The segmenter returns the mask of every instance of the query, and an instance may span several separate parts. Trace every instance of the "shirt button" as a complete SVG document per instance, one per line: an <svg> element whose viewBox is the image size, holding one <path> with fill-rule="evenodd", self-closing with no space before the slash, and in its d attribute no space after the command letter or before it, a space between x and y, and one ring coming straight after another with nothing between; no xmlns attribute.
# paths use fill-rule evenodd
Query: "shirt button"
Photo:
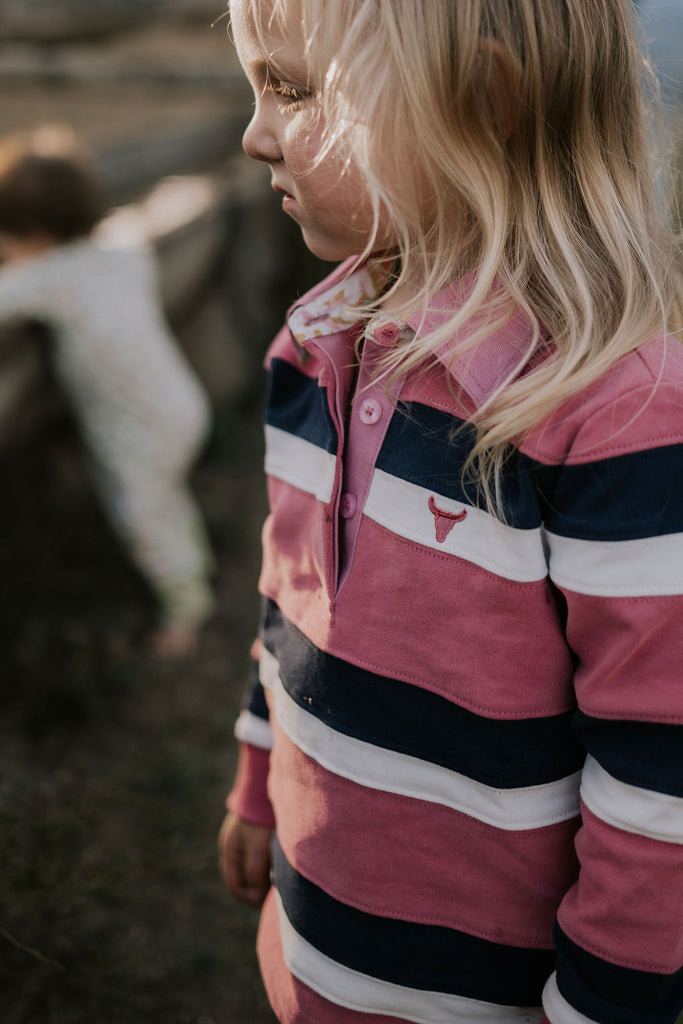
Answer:
<svg viewBox="0 0 683 1024"><path fill-rule="evenodd" d="M362 423L370 425L377 423L382 415L382 406L378 401L372 398L366 398L361 401L359 409L359 417Z"/></svg>
<svg viewBox="0 0 683 1024"><path fill-rule="evenodd" d="M357 498L351 493L347 492L341 496L340 511L343 518L351 518L355 515L357 508Z"/></svg>
<svg viewBox="0 0 683 1024"><path fill-rule="evenodd" d="M378 328L374 334L375 340L379 343L386 346L390 346L394 345L400 333L400 328L395 324L387 324Z"/></svg>

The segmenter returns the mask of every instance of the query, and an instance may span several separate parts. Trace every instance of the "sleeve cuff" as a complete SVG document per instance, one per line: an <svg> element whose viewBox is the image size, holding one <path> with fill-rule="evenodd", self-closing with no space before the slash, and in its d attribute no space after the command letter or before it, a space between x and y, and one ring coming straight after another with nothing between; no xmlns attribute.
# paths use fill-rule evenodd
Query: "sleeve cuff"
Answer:
<svg viewBox="0 0 683 1024"><path fill-rule="evenodd" d="M238 764L235 782L226 802L227 808L249 823L267 827L274 827L275 823L273 812L267 793L267 785L270 751L244 743L240 743Z"/></svg>

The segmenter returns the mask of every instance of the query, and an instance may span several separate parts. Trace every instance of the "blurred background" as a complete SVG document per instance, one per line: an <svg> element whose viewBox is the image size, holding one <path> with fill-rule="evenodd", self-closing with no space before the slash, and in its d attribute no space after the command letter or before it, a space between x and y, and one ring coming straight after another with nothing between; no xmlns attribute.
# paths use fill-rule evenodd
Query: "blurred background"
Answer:
<svg viewBox="0 0 683 1024"><path fill-rule="evenodd" d="M93 493L76 423L52 373L48 340L36 325L0 330L0 704L0 1019L3 1024L258 1024L273 1021L260 985L253 948L257 916L225 895L217 876L215 846L236 755L232 732L247 672L249 647L258 619L256 585L265 497L262 473L262 357L290 302L326 272L304 249L297 227L281 213L266 170L243 157L239 141L253 102L229 42L223 0L1 0L0 5L0 136L49 123L69 124L95 154L110 208L106 229L114 240L147 240L156 252L166 316L214 406L214 432L191 480L216 554L218 610L193 658L163 662L145 655L141 640L155 618L154 598L124 554Z"/></svg>
<svg viewBox="0 0 683 1024"><path fill-rule="evenodd" d="M94 152L108 193L107 227L114 237L145 239L157 252L165 312L216 413L214 431L192 480L217 557L218 612L194 657L175 663L150 659L138 641L153 619L153 600L144 582L126 560L92 492L76 426L51 371L44 332L33 325L0 332L0 670L0 1021L12 1024L270 1024L253 953L256 916L224 895L215 870L215 841L236 753L232 736L258 612L256 593L260 528L266 508L261 466L262 357L290 302L327 271L304 250L296 226L280 213L266 170L242 158L239 140L252 103L227 36L221 0L0 0L0 135L55 122L70 125ZM668 107L666 161L679 164L683 69L683 0L641 0L639 6Z"/></svg>

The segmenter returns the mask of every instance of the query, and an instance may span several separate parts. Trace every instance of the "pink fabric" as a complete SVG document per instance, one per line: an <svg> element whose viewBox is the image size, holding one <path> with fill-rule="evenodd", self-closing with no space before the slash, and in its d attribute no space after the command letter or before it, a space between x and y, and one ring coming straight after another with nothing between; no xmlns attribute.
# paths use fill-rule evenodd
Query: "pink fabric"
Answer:
<svg viewBox="0 0 683 1024"><path fill-rule="evenodd" d="M641 348L623 357L588 389L566 403L540 427L533 431L521 447L531 457L549 463L579 464L594 461L612 455L646 450L651 447L682 443L683 435L680 426L680 386L674 373L678 367L683 374L683 347L673 338L657 337ZM665 355L668 362L667 371L659 381ZM652 402L656 387L657 401Z"/></svg>
<svg viewBox="0 0 683 1024"><path fill-rule="evenodd" d="M330 773L297 749L274 723L276 741L272 756L271 792L278 811L278 838L289 861L300 873L345 903L353 892L352 905L371 914L460 929L488 940L521 946L551 948L551 931L558 903L579 872L573 852L573 837L578 825L578 818L541 829L507 833L438 804L387 793L382 794L382 829L377 831L377 792Z"/></svg>
<svg viewBox="0 0 683 1024"><path fill-rule="evenodd" d="M329 651L363 667L404 680L444 696L470 710L487 717L516 719L556 714L573 707L572 670L561 627L552 610L552 594L547 582L520 583L503 579L471 563L458 561L449 555L399 539L371 520L364 520L359 536L356 555L358 562L374 569L351 575L337 599L337 618L327 644ZM451 601L442 597L452 591L456 560L458 585ZM481 622L485 613L489 640L482 645ZM396 630L396 622L410 622L410 629ZM403 548L400 559L395 556L399 546Z"/></svg>
<svg viewBox="0 0 683 1024"><path fill-rule="evenodd" d="M503 326L484 335L475 346L454 360L450 357L455 344L462 345L485 325L488 314L475 315L468 320L454 337L449 338L436 353L438 357L478 404L482 404L506 379L527 362L531 354L529 350L533 335L533 324L521 309L515 309ZM421 336L425 336L445 326L470 295L476 282L473 275L444 290L434 301L434 306L425 313L421 311L408 317L407 324Z"/></svg>
<svg viewBox="0 0 683 1024"><path fill-rule="evenodd" d="M278 333L268 350L265 362L268 368L273 359L280 359L294 366L301 372L312 379L316 379L320 368L309 359L308 355L303 348L295 347L292 340L292 334L286 325Z"/></svg>
<svg viewBox="0 0 683 1024"><path fill-rule="evenodd" d="M456 381L445 374L442 364L435 360L417 375L411 375L402 383L401 398L404 402L419 402L442 410L462 419L466 419L476 411L476 406L465 390Z"/></svg>
<svg viewBox="0 0 683 1024"><path fill-rule="evenodd" d="M290 603L296 610L294 620L309 636L312 629L319 636L321 624L329 619L329 607L335 561L335 552L324 540L330 533L320 521L329 515L328 507L318 502L314 495L302 491L274 477L268 477L268 495L272 513L266 520L263 530L264 555L259 586L260 592L277 600L276 594L282 592L290 595ZM281 506L286 510L286 514L276 515ZM308 553L304 562L301 557L302 549Z"/></svg>
<svg viewBox="0 0 683 1024"><path fill-rule="evenodd" d="M558 914L559 924L572 940L595 955L624 967L667 974L678 970L683 959L683 945L679 918L671 914L671 907L683 907L683 875L680 846L621 831L603 822L582 804L583 826L577 836L577 851L581 862L590 866L590 871L582 872L577 885L567 894Z"/></svg>
<svg viewBox="0 0 683 1024"><path fill-rule="evenodd" d="M672 721L673 689L663 679L683 663L683 652L671 642L671 625L682 620L680 599L598 599L567 592L568 636L564 635L564 602L550 584L510 582L463 560L397 537L368 519L340 534L348 555L356 543L354 569L338 591L339 522L337 505L320 506L313 497L279 481L269 482L275 516L266 525L261 589L316 646L353 664L437 693L480 715L511 720L559 713L575 706L573 653L577 656L576 686L583 710L598 717ZM447 924L494 941L549 947L552 915L559 902L561 925L576 943L616 964L665 973L679 960L681 882L673 863L681 848L612 829L585 809L578 841L581 875L572 843L576 821L521 833L507 833L432 803L371 790L331 774L294 747L274 723L273 772L269 782L277 810L280 839L290 863L330 894L364 910L410 920ZM681 441L680 386L683 352L675 341L659 338L626 357L529 437L522 450L548 464L577 463ZM453 396L435 372L407 381L401 396L459 413L463 387L475 401L483 401L525 357L530 336L520 321L513 332L496 332L454 365ZM262 970L274 1007L284 1024L404 1024L396 1018L375 1018L330 1004L290 976L282 960L272 896L266 903L259 940ZM307 335L304 355L285 331L273 349L334 390L334 416L341 424L347 412L346 363L333 370L329 355L341 353L337 334L318 342ZM354 434L344 482L338 462L334 493L340 495L344 484L365 494L376 443L377 424L363 424L368 440ZM445 294L431 326L454 311L453 298ZM347 272L348 264L310 294L319 295ZM312 325L323 305L310 311Z"/></svg>
<svg viewBox="0 0 683 1024"><path fill-rule="evenodd" d="M300 555L305 537L315 538L311 518L322 513L316 500L280 482L271 480L270 495L287 503L290 512L277 536L267 523L265 555L260 585L264 593L276 601L286 617L301 629L317 646L360 667L412 683L442 695L479 714L494 718L537 717L560 713L573 707L572 668L559 621L547 611L553 600L548 582L521 583L505 580L473 564L457 562L458 591L457 630L453 628L453 604L441 598L452 589L456 558L400 539L369 519L363 519L356 546L356 561L369 569L350 575L337 597L334 620L330 620L329 593L321 583L326 554L313 548L313 559L302 567ZM490 641L481 645L481 618L485 609ZM396 630L396 623L406 622L406 607L410 607L410 629ZM401 559L395 558L399 544L404 548Z"/></svg>
<svg viewBox="0 0 683 1024"><path fill-rule="evenodd" d="M574 682L582 710L588 714L603 718L675 723L683 722L680 710L680 671L683 664L683 596L624 598L605 598L567 592L568 610L567 639L580 658Z"/></svg>
<svg viewBox="0 0 683 1024"><path fill-rule="evenodd" d="M362 518L362 513L372 480L375 463L393 413L392 401L397 401L400 395L400 388L394 387L388 398L386 381L372 384L372 380L377 377L376 369L378 361L382 354L381 344L368 337L365 342L362 361L356 385L356 399L352 407L348 427L348 438L344 468L344 491L353 494L357 502L357 513L351 518L345 519L342 525L342 551L341 582L343 582L352 563ZM380 416L372 422L366 422L363 413L363 401L372 401L380 411Z"/></svg>
<svg viewBox="0 0 683 1024"><path fill-rule="evenodd" d="M257 948L262 975L268 996L275 1013L282 1024L411 1024L403 1018L359 1012L334 1004L318 994L290 974L284 960L279 931L274 894L271 890L263 909L257 941Z"/></svg>
<svg viewBox="0 0 683 1024"><path fill-rule="evenodd" d="M227 808L249 823L273 828L275 822L272 809L267 793L267 781L269 769L270 752L244 743L240 743L238 766L235 782L226 802Z"/></svg>

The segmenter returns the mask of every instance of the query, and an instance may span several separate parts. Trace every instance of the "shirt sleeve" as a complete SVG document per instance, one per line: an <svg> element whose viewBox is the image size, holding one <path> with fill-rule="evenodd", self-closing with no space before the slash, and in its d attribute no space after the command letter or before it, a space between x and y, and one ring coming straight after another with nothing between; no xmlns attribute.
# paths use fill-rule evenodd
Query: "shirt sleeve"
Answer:
<svg viewBox="0 0 683 1024"><path fill-rule="evenodd" d="M661 431L663 443L643 448L623 436L616 438L612 452L591 460L589 453L557 469L544 506L550 573L566 612L566 637L575 658L576 732L587 754L581 785L582 824L576 842L581 874L560 905L555 930L556 970L544 989L544 1020L556 1024L674 1024L683 1007L683 466L683 400L676 420Z"/></svg>
<svg viewBox="0 0 683 1024"><path fill-rule="evenodd" d="M0 266L0 323L7 323L45 316L46 280L42 271L42 260L38 259L23 263Z"/></svg>
<svg viewBox="0 0 683 1024"><path fill-rule="evenodd" d="M239 757L235 781L226 803L228 808L245 820L255 824L272 827L274 823L274 817L267 791L267 784L272 734L269 719L269 712L262 684L259 679L259 664L260 642L256 641L252 648L252 659L250 679L243 707L235 727L235 734L239 742Z"/></svg>

